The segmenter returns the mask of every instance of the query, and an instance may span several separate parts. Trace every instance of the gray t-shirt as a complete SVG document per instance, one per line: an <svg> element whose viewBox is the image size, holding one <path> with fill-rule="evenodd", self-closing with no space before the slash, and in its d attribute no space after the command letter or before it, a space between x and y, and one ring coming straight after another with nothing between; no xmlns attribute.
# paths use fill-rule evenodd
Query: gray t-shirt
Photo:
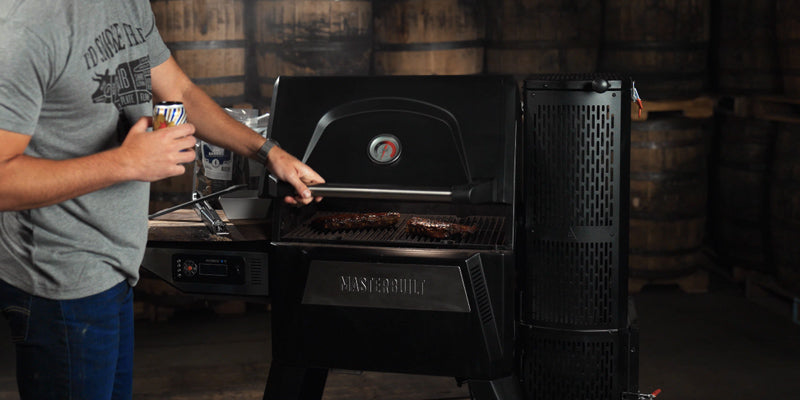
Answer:
<svg viewBox="0 0 800 400"><path fill-rule="evenodd" d="M156 30L154 17L147 0L3 0L0 6L0 129L32 136L25 154L46 159L61 160L84 156L120 146L133 122L152 113L151 68L167 60L170 54ZM16 212L0 212L0 279L31 294L54 299L73 299L99 293L126 279L133 285L138 279L138 271L147 238L148 183L135 181L122 183L51 206Z"/></svg>

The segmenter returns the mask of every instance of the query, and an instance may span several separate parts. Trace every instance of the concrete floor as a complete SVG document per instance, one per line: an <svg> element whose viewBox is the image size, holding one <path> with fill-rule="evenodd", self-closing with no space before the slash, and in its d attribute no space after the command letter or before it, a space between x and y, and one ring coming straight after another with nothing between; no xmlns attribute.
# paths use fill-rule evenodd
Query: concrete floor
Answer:
<svg viewBox="0 0 800 400"><path fill-rule="evenodd" d="M746 298L741 285L713 275L710 290L704 294L685 294L676 286L648 286L634 296L641 329L640 384L642 393L662 389L659 400L724 399L800 399L800 325L793 323L788 313L788 303L771 308ZM166 322L139 321L137 327L137 346L135 372L136 399L260 399L269 365L269 313L257 309L240 315L232 316L202 315L178 316ZM405 376L394 374L365 373L361 375L331 374L326 387L325 400L355 399L350 388L359 387L360 399L453 399L466 397L466 388L457 388L451 378ZM6 324L0 325L0 400L19 400L15 392L13 355ZM416 388L412 395L409 388Z"/></svg>

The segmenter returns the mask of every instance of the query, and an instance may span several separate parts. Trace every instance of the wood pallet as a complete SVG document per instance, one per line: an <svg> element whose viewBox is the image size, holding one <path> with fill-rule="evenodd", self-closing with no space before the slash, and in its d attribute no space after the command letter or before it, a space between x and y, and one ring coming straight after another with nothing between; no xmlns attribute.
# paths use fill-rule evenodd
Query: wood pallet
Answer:
<svg viewBox="0 0 800 400"><path fill-rule="evenodd" d="M673 278L629 278L628 283L628 290L630 294L635 294L640 292L644 287L654 285L677 285L683 292L692 294L703 293L707 293L709 286L709 273L701 269L687 275Z"/></svg>
<svg viewBox="0 0 800 400"><path fill-rule="evenodd" d="M631 109L631 117L632 121L644 121L648 119L651 112L680 112L684 117L699 119L709 118L713 115L716 102L715 98L708 96L701 96L693 99L671 100L649 100L643 99L643 108L640 117L637 103L633 103Z"/></svg>
<svg viewBox="0 0 800 400"><path fill-rule="evenodd" d="M756 96L733 96L726 98L732 101L733 105L733 114L740 117L747 117L779 122L800 123L800 97L758 95Z"/></svg>
<svg viewBox="0 0 800 400"><path fill-rule="evenodd" d="M782 286L771 276L761 273L755 272L749 274L745 282L745 296L750 300L789 318L796 324L800 325L800 294L792 291Z"/></svg>

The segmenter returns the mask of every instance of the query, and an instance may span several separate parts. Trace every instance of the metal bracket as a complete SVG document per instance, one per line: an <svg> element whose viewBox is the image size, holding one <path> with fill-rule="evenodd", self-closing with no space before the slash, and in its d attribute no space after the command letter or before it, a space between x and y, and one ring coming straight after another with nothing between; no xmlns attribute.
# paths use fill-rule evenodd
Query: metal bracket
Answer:
<svg viewBox="0 0 800 400"><path fill-rule="evenodd" d="M623 392L622 395L622 400L651 400L655 399L658 394L662 391L658 389L652 393L648 394L643 393Z"/></svg>

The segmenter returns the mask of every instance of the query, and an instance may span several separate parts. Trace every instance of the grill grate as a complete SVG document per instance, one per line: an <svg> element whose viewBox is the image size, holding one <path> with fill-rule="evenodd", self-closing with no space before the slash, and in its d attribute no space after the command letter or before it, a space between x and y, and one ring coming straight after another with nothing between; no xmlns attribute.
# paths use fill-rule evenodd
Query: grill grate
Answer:
<svg viewBox="0 0 800 400"><path fill-rule="evenodd" d="M317 218L338 214L334 212L319 212L284 235L281 239L287 241L346 244L358 244L427 247L446 248L493 248L505 245L505 218L496 216L473 216L462 218L450 215L427 215L401 214L398 223L391 227L385 228L341 230L329 232L312 227L310 223ZM415 216L453 223L478 226L477 232L463 238L458 236L446 239L438 239L413 234L408 232L406 228L408 220Z"/></svg>

